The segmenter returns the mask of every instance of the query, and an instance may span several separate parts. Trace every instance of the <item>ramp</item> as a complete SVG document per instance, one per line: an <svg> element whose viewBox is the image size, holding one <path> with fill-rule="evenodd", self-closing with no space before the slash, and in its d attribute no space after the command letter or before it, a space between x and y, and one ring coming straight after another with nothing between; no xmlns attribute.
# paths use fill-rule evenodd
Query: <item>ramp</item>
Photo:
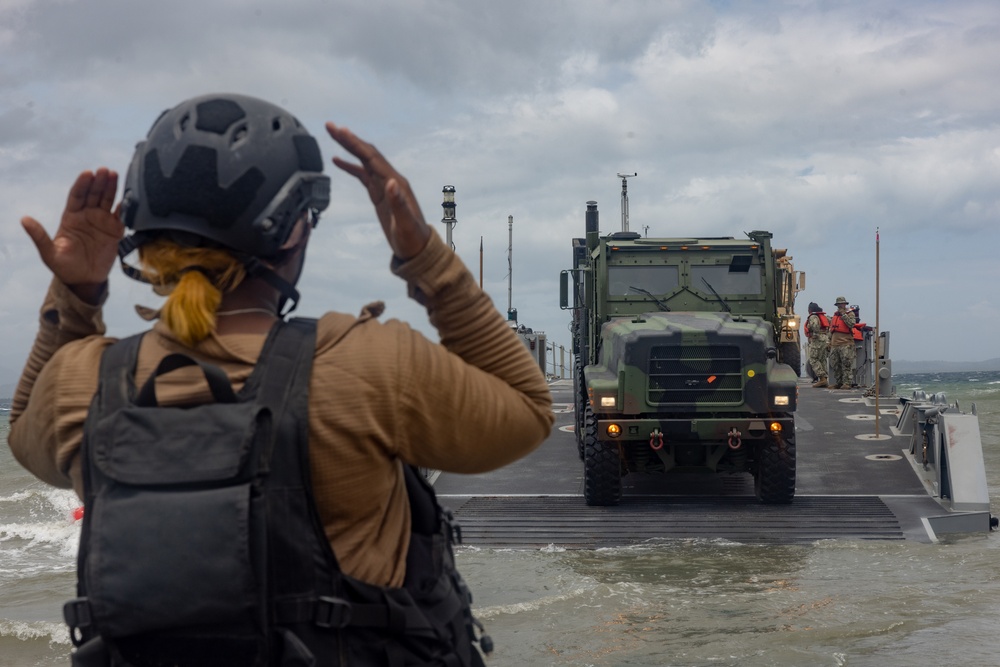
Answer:
<svg viewBox="0 0 1000 667"><path fill-rule="evenodd" d="M797 543L828 539L904 540L904 533L897 518L886 504L877 496L798 496L791 506L762 506L750 497L709 498L701 497L630 497L616 507L587 507L581 497L519 497L477 496L469 499L456 508L455 515L461 525L464 545L518 548L539 548L552 545L570 548L594 548L629 545L660 539L722 539L745 543ZM443 503L455 505L449 498L443 498Z"/></svg>
<svg viewBox="0 0 1000 667"><path fill-rule="evenodd" d="M858 391L814 389L803 385L796 419L797 465L796 495L793 504L782 506L759 505L755 499L751 475L625 475L622 502L616 507L587 507L583 499L583 472L573 431L572 390L567 380L551 384L557 421L551 437L531 455L499 470L476 475L440 474L433 483L442 503L453 508L461 524L466 544L514 548L539 548L551 545L573 548L596 548L628 545L661 539L720 539L743 543L802 543L825 539L896 540L935 541L937 534L987 530L992 518L986 510L960 515L948 512L910 464L910 436L888 426L874 438L875 412ZM895 422L900 415L895 407L881 409L880 419ZM976 480L958 479L953 483L965 494Z"/></svg>

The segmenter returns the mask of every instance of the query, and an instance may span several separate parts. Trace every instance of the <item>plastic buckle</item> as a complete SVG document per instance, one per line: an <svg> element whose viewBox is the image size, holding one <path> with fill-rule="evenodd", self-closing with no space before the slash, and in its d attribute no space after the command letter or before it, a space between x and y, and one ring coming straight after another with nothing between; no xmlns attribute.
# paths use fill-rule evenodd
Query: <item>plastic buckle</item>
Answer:
<svg viewBox="0 0 1000 667"><path fill-rule="evenodd" d="M63 611L64 619L70 630L70 639L74 646L79 647L84 643L84 634L81 630L92 625L92 616L88 598L84 597L71 600L64 604Z"/></svg>
<svg viewBox="0 0 1000 667"><path fill-rule="evenodd" d="M63 617L68 626L72 628L84 628L90 626L92 622L92 617L88 598L85 597L81 598L76 598L65 603L63 609Z"/></svg>
<svg viewBox="0 0 1000 667"><path fill-rule="evenodd" d="M317 626L325 628L336 628L340 629L345 627L349 624L352 614L352 608L350 603L343 599L325 596L320 596L317 600L314 621Z"/></svg>

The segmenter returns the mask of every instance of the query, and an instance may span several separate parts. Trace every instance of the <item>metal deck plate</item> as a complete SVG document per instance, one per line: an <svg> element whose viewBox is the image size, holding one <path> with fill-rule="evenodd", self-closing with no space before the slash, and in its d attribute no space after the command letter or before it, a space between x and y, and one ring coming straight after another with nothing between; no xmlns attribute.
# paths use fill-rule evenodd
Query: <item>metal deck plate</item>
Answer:
<svg viewBox="0 0 1000 667"><path fill-rule="evenodd" d="M945 511L926 490L903 455L909 438L889 436L896 417L883 411L880 423L855 417L876 412L861 396L861 391L814 389L802 378L796 419L797 477L795 501L788 506L760 506L753 497L753 480L749 474L731 475L625 475L622 502L618 507L587 507L583 499L583 470L572 429L571 383L562 379L550 385L557 408L555 429L547 441L530 455L498 470L476 475L442 474L433 483L442 503L453 508L461 523L466 545L536 548L552 545L574 548L622 546L658 539L722 539L745 543L799 543L827 539L902 540L932 541L923 521Z"/></svg>
<svg viewBox="0 0 1000 667"><path fill-rule="evenodd" d="M877 496L817 496L797 497L791 506L762 506L750 497L707 498L701 497L629 497L616 507L587 507L581 497L472 497L459 507L455 514L462 527L463 544L467 545L522 548L539 548L551 545L573 548L593 548L636 544L658 539L722 539L745 543L800 543L832 538L848 539L903 540L905 536L895 515Z"/></svg>

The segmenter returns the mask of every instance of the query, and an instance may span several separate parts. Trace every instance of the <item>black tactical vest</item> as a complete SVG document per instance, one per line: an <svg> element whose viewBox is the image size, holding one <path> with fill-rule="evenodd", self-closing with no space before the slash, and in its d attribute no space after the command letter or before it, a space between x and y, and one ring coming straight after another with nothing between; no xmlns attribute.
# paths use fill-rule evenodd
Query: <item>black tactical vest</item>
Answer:
<svg viewBox="0 0 1000 667"><path fill-rule="evenodd" d="M136 392L134 376L141 334L109 346L102 359L99 386L87 418L82 449L85 507L78 560L78 596L63 608L74 644L73 664L78 667L233 667L360 665L484 665L475 642L487 653L493 648L488 637L476 638L469 591L454 566L452 546L457 529L450 512L439 507L432 489L410 465L405 467L413 524L403 588L375 587L342 574L319 520L311 488L308 455L308 388L315 346L315 321L299 319L277 325L268 337L255 368L242 390L235 394L223 370L178 354L166 356L143 387ZM160 408L155 395L155 377L190 364L201 368L214 403Z"/></svg>

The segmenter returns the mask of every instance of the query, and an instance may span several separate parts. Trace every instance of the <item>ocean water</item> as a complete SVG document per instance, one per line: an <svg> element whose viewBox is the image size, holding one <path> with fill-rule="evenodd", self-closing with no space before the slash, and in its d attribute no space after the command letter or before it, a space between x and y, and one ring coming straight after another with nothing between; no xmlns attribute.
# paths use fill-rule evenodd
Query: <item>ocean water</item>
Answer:
<svg viewBox="0 0 1000 667"><path fill-rule="evenodd" d="M79 526L73 517L73 510L80 505L74 493L45 485L26 472L14 459L6 443L9 426L6 412L0 415L0 548L0 667L21 667L68 664L66 657L71 646L66 628L61 621L61 603L74 596L76 551L79 538Z"/></svg>
<svg viewBox="0 0 1000 667"><path fill-rule="evenodd" d="M666 541L624 548L581 551L552 548L530 551L460 548L457 556L462 573L475 594L475 610L497 645L489 665L660 666L847 666L1000 665L1000 534L955 537L937 544L828 540L806 545L748 545L716 540ZM62 602L74 596L76 547L80 530L71 513L78 504L73 493L44 486L15 464L6 446L0 446L0 667L66 665L70 643L61 619ZM1000 515L1000 372L975 372L896 376L897 394L908 397L915 389L946 394L950 403L978 414L994 515ZM0 440L6 440L7 419L0 415Z"/></svg>

